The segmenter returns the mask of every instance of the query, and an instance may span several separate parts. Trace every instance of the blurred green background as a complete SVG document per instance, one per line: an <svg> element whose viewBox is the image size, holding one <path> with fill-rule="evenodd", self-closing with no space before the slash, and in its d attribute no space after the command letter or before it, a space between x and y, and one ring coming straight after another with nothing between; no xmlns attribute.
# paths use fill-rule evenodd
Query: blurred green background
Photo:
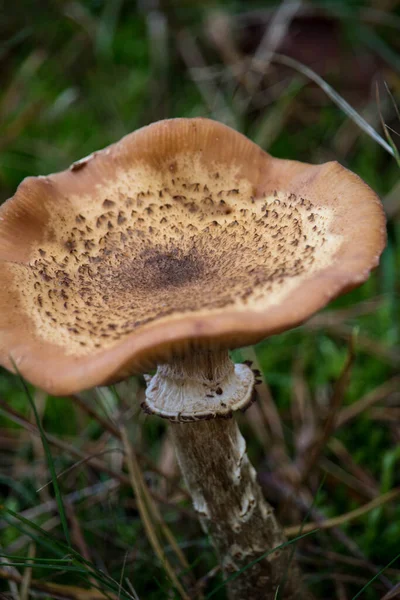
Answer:
<svg viewBox="0 0 400 600"><path fill-rule="evenodd" d="M347 101L393 148L400 139L400 2L393 0L302 2L116 0L70 1L0 1L0 201L10 197L24 177L63 170L76 160L115 141L132 130L164 117L208 116L242 131L274 156L318 163L334 159L356 172L381 195L388 218L388 244L379 267L366 284L338 300L304 326L234 354L237 360L257 357L265 379L257 404L239 419L263 488L285 527L342 515L343 523L314 534L296 544L297 556L313 595L318 599L397 598L395 585L400 583L400 321L399 298L400 236L400 162L348 116ZM32 408L19 378L0 370L0 503L6 507L0 527L0 591L5 598L25 598L39 592L48 597L86 598L83 589L91 586L113 596L147 599L181 598L148 543L124 464L121 443L109 424L126 423L146 484L191 566L182 569L168 541L163 546L190 598L226 598L216 558L180 486L179 475L163 421L143 416L139 408L144 383L138 379L112 389L97 390L72 398L47 398L41 391L30 389L44 428L51 436L50 447L65 504L72 545L80 555L58 564L57 559L68 556L52 485L39 489L51 480ZM303 482L302 475L307 455L320 444L319 454ZM322 90L318 76L340 95L336 103ZM358 507L367 507L357 519L349 520L345 515ZM335 409L335 421L325 440L323 431ZM347 359L351 363L347 380L343 373ZM37 563L31 573L27 556Z"/></svg>

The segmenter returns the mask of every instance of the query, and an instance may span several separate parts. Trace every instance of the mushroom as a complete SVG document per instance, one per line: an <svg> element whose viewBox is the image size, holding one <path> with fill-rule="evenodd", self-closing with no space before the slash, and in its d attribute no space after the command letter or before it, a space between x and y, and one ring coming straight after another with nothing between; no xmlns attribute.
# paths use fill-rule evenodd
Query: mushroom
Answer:
<svg viewBox="0 0 400 600"><path fill-rule="evenodd" d="M248 364L233 364L228 355L230 349L251 344L298 325L333 298L363 283L377 263L385 244L385 221L379 198L358 177L335 162L316 166L273 158L242 135L215 121L195 118L162 121L136 131L115 144L73 164L69 170L46 177L27 178L0 210L0 362L12 371L15 364L23 377L52 394L62 395L122 380L134 373L145 373L157 366L157 373L149 380L144 409L171 421L170 430L181 468L197 512L218 552L226 576L248 567L228 584L231 599L272 599L285 577L284 597L291 598L299 593L297 568L289 565L289 548L271 552L286 539L262 493L232 412L245 409L252 402L255 376Z"/></svg>

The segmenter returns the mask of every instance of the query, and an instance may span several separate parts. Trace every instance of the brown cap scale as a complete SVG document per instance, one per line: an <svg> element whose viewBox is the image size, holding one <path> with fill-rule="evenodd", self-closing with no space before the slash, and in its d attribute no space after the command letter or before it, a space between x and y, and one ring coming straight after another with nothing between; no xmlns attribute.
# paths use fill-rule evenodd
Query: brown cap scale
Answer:
<svg viewBox="0 0 400 600"><path fill-rule="evenodd" d="M261 495L245 453L245 443L233 421L188 422L226 416L250 403L255 377L247 365L232 365L227 349L248 345L300 324L333 298L362 283L377 264L386 241L383 209L375 193L355 175L334 162L316 166L273 158L239 133L208 119L177 119L158 122L130 134L117 143L78 162L65 172L24 180L13 197L0 208L0 363L12 370L14 362L23 377L51 393L60 395L114 382L158 366L157 374L149 381L145 410L185 424L171 426L181 466L197 509L219 550L225 573L242 568L267 547L284 542L283 534ZM269 581L273 599L286 559L283 554L271 571L272 559L259 564L238 581L230 597L259 598L261 583ZM210 469L210 456L226 476L218 482ZM297 592L293 576L287 589ZM208 443L201 455L202 440Z"/></svg>

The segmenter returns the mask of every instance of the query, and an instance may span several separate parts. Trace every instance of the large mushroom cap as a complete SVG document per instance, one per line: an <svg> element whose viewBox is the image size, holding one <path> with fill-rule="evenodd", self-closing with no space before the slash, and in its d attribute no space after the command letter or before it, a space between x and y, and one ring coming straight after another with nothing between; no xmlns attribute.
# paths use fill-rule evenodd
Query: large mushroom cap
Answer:
<svg viewBox="0 0 400 600"><path fill-rule="evenodd" d="M194 347L222 349L251 344L299 324L337 295L362 283L376 265L385 243L385 223L381 205L375 193L356 176L335 162L316 166L273 158L238 132L208 119L175 119L156 123L126 136L121 141L73 165L69 170L46 177L27 178L0 210L0 362L10 370L14 363L28 380L54 394L63 394L119 380L134 372L142 372Z"/></svg>

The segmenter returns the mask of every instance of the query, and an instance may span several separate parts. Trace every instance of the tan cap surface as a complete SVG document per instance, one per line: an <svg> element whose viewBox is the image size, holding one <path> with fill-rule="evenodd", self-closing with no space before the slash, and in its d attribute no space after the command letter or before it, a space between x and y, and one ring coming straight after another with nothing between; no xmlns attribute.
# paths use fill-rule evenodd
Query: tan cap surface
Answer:
<svg viewBox="0 0 400 600"><path fill-rule="evenodd" d="M355 175L334 162L316 166L273 158L245 137L220 123L205 119L175 119L156 123L126 136L121 141L73 165L69 170L46 177L26 178L0 211L0 362L11 370L14 361L24 378L54 394L64 394L115 381L196 348L232 348L255 343L268 336L296 326L336 296L362 283L377 264L385 243L385 221L381 203L373 191Z"/></svg>

